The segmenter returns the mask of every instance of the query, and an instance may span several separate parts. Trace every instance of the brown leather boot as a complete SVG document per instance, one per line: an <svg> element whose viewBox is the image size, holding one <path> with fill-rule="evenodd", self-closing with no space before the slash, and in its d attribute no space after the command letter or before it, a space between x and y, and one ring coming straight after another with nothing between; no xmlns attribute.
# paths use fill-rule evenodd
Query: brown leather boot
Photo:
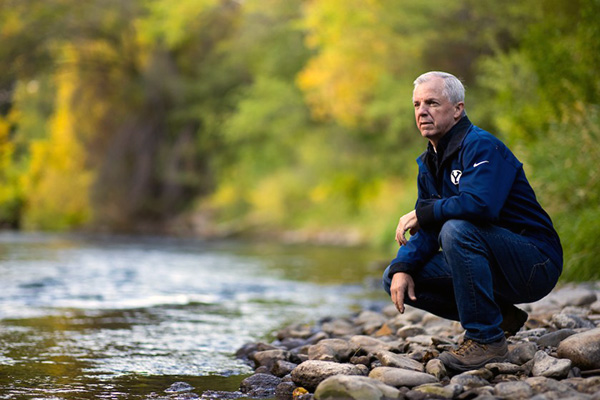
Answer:
<svg viewBox="0 0 600 400"><path fill-rule="evenodd" d="M505 338L503 337L494 343L482 344L470 339L466 339L457 349L443 353L438 357L448 369L462 372L481 368L489 363L498 362L502 362L506 359L508 352L508 347Z"/></svg>

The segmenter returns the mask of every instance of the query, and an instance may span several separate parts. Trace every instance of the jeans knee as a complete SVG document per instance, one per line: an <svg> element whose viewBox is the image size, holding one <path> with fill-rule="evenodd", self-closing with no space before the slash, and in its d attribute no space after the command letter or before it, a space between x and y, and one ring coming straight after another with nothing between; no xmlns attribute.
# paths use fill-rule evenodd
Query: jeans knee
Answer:
<svg viewBox="0 0 600 400"><path fill-rule="evenodd" d="M440 231L439 238L439 244L444 251L450 250L461 243L464 243L465 239L471 236L471 232L476 227L471 223L464 220L457 220L453 219L445 222Z"/></svg>

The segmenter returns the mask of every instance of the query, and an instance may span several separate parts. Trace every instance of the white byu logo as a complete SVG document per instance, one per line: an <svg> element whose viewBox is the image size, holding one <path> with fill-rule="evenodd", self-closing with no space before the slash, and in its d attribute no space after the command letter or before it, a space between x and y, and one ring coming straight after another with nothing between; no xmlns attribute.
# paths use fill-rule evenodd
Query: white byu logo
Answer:
<svg viewBox="0 0 600 400"><path fill-rule="evenodd" d="M462 171L458 170L453 170L450 175L450 178L452 182L454 185L458 185L459 183L460 178L462 174Z"/></svg>

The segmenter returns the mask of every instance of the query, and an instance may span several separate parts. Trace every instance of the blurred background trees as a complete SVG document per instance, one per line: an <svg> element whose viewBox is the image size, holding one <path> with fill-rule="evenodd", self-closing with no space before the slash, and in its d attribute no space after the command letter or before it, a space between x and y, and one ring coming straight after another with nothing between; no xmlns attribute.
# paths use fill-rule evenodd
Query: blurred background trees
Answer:
<svg viewBox="0 0 600 400"><path fill-rule="evenodd" d="M414 125L411 102L412 80L426 70L445 70L462 78L467 87L467 109L473 122L503 138L521 159L541 201L553 217L566 249L566 278L587 279L600 277L595 261L600 247L600 175L598 171L600 127L600 2L596 0L462 0L454 2L403 0L179 0L88 0L0 0L0 201L0 222L4 227L55 230L87 229L114 232L225 234L296 232L299 238L325 238L331 242L359 242L394 249L393 234L398 218L415 204L415 159L425 146Z"/></svg>

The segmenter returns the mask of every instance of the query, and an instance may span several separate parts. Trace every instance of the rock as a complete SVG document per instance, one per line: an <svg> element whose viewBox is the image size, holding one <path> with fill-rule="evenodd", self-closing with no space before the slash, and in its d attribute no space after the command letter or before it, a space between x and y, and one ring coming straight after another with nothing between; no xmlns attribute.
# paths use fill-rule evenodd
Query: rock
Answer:
<svg viewBox="0 0 600 400"><path fill-rule="evenodd" d="M356 349L351 348L350 344L346 340L338 339L324 339L308 348L308 356L309 360L331 361L344 363L348 361Z"/></svg>
<svg viewBox="0 0 600 400"><path fill-rule="evenodd" d="M382 350L389 350L391 345L378 339L363 335L355 335L350 338L349 343L350 346L357 351L362 350L368 353L374 354Z"/></svg>
<svg viewBox="0 0 600 400"><path fill-rule="evenodd" d="M571 306L567 306L562 309L561 313L566 314L572 314L580 316L587 317L590 313L590 309L586 307Z"/></svg>
<svg viewBox="0 0 600 400"><path fill-rule="evenodd" d="M467 373L462 373L451 378L450 383L459 385L464 386L465 390L469 390L469 389L481 387L489 385L488 381L479 376Z"/></svg>
<svg viewBox="0 0 600 400"><path fill-rule="evenodd" d="M531 386L527 383L523 381L517 381L515 382L508 382L498 383L494 388L494 393L498 396L509 399L527 399L531 397L533 393Z"/></svg>
<svg viewBox="0 0 600 400"><path fill-rule="evenodd" d="M362 355L364 356L354 356L350 358L350 363L356 365L361 364L366 366L369 367L371 366L371 357L367 355Z"/></svg>
<svg viewBox="0 0 600 400"><path fill-rule="evenodd" d="M380 313L372 311L367 310L360 313L358 317L354 320L354 324L362 327L363 333L367 334L371 334L375 332L383 326L387 321L386 317Z"/></svg>
<svg viewBox="0 0 600 400"><path fill-rule="evenodd" d="M257 366L265 366L269 371L275 363L279 360L285 361L289 361L291 353L286 350L274 349L276 350L270 350L255 352L251 357L255 362Z"/></svg>
<svg viewBox="0 0 600 400"><path fill-rule="evenodd" d="M424 370L423 364L410 358L410 357L393 353L389 351L383 350L376 353L377 359L379 359L383 366L399 368L410 370L414 371L423 372Z"/></svg>
<svg viewBox="0 0 600 400"><path fill-rule="evenodd" d="M491 371L495 375L503 374L507 374L514 375L524 371L523 367L512 363L491 363L485 365L485 368Z"/></svg>
<svg viewBox="0 0 600 400"><path fill-rule="evenodd" d="M276 376L280 377L284 377L292 372L292 370L296 368L298 364L293 363L288 361L278 360L273 366L271 369L271 373Z"/></svg>
<svg viewBox="0 0 600 400"><path fill-rule="evenodd" d="M552 316L552 322L557 328L561 329L566 328L575 329L582 328L591 329L595 328L595 324L588 320L580 316L572 314L559 313Z"/></svg>
<svg viewBox="0 0 600 400"><path fill-rule="evenodd" d="M396 332L396 336L401 337L399 338L405 339L409 337L410 337L427 334L426 333L425 329L420 326L412 325L408 325L410 326L405 326L401 328Z"/></svg>
<svg viewBox="0 0 600 400"><path fill-rule="evenodd" d="M271 345L260 342L256 343L248 343L244 345L236 351L235 356L240 359L245 360L250 360L253 354L260 351L271 350L277 349L276 347Z"/></svg>
<svg viewBox="0 0 600 400"><path fill-rule="evenodd" d="M293 398L293 393L296 388L295 384L292 382L282 382L276 387L275 394L275 398L278 400L292 400Z"/></svg>
<svg viewBox="0 0 600 400"><path fill-rule="evenodd" d="M313 330L310 325L304 324L293 324L281 330L277 333L277 337L280 341L286 338L296 338L305 339L309 337L314 334Z"/></svg>
<svg viewBox="0 0 600 400"><path fill-rule="evenodd" d="M452 399L459 395L463 391L463 387L459 385L455 384L451 384L444 386L438 383L434 383L430 384L426 384L413 388L413 391L424 393L431 396L435 398Z"/></svg>
<svg viewBox="0 0 600 400"><path fill-rule="evenodd" d="M373 335L376 337L389 336L393 335L392 329L390 327L387 323L384 323Z"/></svg>
<svg viewBox="0 0 600 400"><path fill-rule="evenodd" d="M551 392L555 393L563 397L567 397L572 394L576 393L572 388L565 384L550 378L544 377L530 377L532 378L527 378L524 382L528 383L532 389L535 394Z"/></svg>
<svg viewBox="0 0 600 400"><path fill-rule="evenodd" d="M354 335L359 333L360 329L353 324L349 321L345 319L337 319L330 322L322 323L322 330L326 333L331 335L335 337L346 337Z"/></svg>
<svg viewBox="0 0 600 400"><path fill-rule="evenodd" d="M314 391L320 382L331 376L338 375L360 375L365 376L368 372L368 368L363 365L356 365L345 363L344 364L315 360L309 360L302 363L292 371L292 381L298 386L304 387L310 391Z"/></svg>
<svg viewBox="0 0 600 400"><path fill-rule="evenodd" d="M358 325L370 324L374 322L379 323L379 325L383 325L388 319L381 313L369 310L364 310L355 318L354 323Z"/></svg>
<svg viewBox="0 0 600 400"><path fill-rule="evenodd" d="M523 330L517 332L514 336L519 339L525 339L534 338L532 339L538 338L544 335L549 332L549 328L533 328L535 329ZM527 324L535 318L530 318L526 324Z"/></svg>
<svg viewBox="0 0 600 400"><path fill-rule="evenodd" d="M308 338L306 339L306 343L310 345L311 344L315 344L321 341L322 340L327 339L329 338L328 334L322 331L319 331Z"/></svg>
<svg viewBox="0 0 600 400"><path fill-rule="evenodd" d="M545 334L539 338L536 342L538 346L547 347L557 347L561 342L563 340L570 336L574 335L576 332L575 330L566 328L568 329L561 329L557 331Z"/></svg>
<svg viewBox="0 0 600 400"><path fill-rule="evenodd" d="M522 365L529 361L533 359L538 349L535 343L531 342L526 342L524 343L520 343L515 346L510 350L507 358L509 362L518 365Z"/></svg>
<svg viewBox="0 0 600 400"><path fill-rule="evenodd" d="M463 372L464 375L471 375L482 378L482 379L486 381L490 381L494 376L490 369L484 368L480 368L480 369Z"/></svg>
<svg viewBox="0 0 600 400"><path fill-rule="evenodd" d="M534 360L534 364L532 372L533 376L541 376L561 379L567 377L572 365L571 359L558 359L550 356L543 351L539 350L535 355Z"/></svg>
<svg viewBox="0 0 600 400"><path fill-rule="evenodd" d="M423 346L427 346L432 345L432 335L428 335L422 334L424 335L417 335L410 337L406 339L407 343L423 345Z"/></svg>
<svg viewBox="0 0 600 400"><path fill-rule="evenodd" d="M298 338L285 338L284 340L278 341L273 342L273 345L284 348L285 349L290 350L294 349L307 345L307 340Z"/></svg>
<svg viewBox="0 0 600 400"><path fill-rule="evenodd" d="M281 383L281 379L269 374L258 373L244 379L240 385L240 391L249 397L264 398L274 397L277 386Z"/></svg>
<svg viewBox="0 0 600 400"><path fill-rule="evenodd" d="M580 378L582 377L575 378L571 378L563 380L562 382L568 385L578 392L583 393L593 394L600 391L600 376L596 376L589 378Z"/></svg>
<svg viewBox="0 0 600 400"><path fill-rule="evenodd" d="M447 376L447 371L442 361L436 358L428 361L425 369L427 373L433 376L437 379L440 380L445 377Z"/></svg>
<svg viewBox="0 0 600 400"><path fill-rule="evenodd" d="M506 382L511 382L520 381L519 377L515 375L509 374L498 374L490 381L492 384L496 384Z"/></svg>
<svg viewBox="0 0 600 400"><path fill-rule="evenodd" d="M439 381L435 377L426 373L390 367L376 367L369 373L369 377L379 380L388 385L396 387L406 386L407 387L413 387L428 383L434 383Z"/></svg>
<svg viewBox="0 0 600 400"><path fill-rule="evenodd" d="M562 358L569 358L573 363L575 365L583 370L596 369L600 369L600 328L596 328L591 330L573 335L562 341L558 347L557 351L557 355Z"/></svg>
<svg viewBox="0 0 600 400"><path fill-rule="evenodd" d="M314 396L316 400L334 400L345 399L368 400L398 399L402 398L399 390L391 386L385 384L375 379L361 376L353 376L337 375L326 379L318 385Z"/></svg>
<svg viewBox="0 0 600 400"><path fill-rule="evenodd" d="M194 389L195 388L191 385L185 382L174 382L169 388L165 389L165 393L179 393L188 392Z"/></svg>
<svg viewBox="0 0 600 400"><path fill-rule="evenodd" d="M386 316L388 318L393 318L397 316L401 315L397 309L394 304L387 304L382 310L382 314Z"/></svg>

